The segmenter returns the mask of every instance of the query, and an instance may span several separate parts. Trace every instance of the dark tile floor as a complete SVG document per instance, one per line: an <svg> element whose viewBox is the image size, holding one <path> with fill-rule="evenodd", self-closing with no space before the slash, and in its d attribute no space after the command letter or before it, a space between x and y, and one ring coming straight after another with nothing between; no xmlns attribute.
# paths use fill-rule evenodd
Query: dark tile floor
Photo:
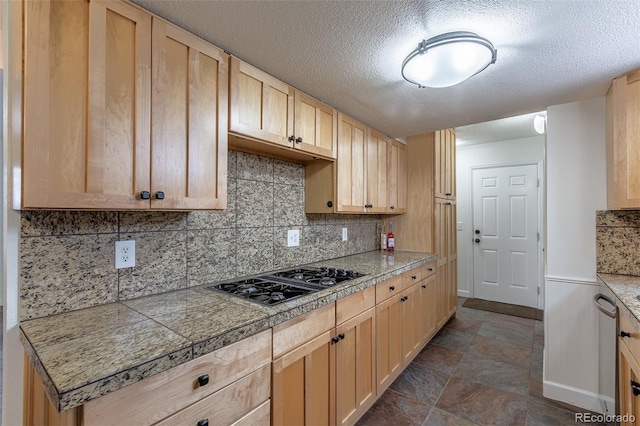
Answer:
<svg viewBox="0 0 640 426"><path fill-rule="evenodd" d="M461 307L465 299L460 299L456 317L450 320L396 380L359 422L359 426L380 425L575 425L572 407L542 397L543 322Z"/></svg>

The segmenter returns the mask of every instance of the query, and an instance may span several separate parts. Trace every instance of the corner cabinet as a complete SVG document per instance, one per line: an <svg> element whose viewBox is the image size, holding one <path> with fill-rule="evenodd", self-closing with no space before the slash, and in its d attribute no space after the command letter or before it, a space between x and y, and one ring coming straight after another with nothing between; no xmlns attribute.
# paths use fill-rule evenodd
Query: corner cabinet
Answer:
<svg viewBox="0 0 640 426"><path fill-rule="evenodd" d="M21 203L17 208L129 210L158 209L213 209L226 207L226 185L227 125L226 114L227 96L227 56L220 50L130 4L121 1L85 0L61 1L24 2L23 98L24 102L23 126Z"/></svg>
<svg viewBox="0 0 640 426"><path fill-rule="evenodd" d="M279 157L302 161L310 161L314 156L333 160L336 156L337 112L331 107L264 72L234 57L231 56L229 120L229 131L232 136L232 143L235 148L252 152L264 153Z"/></svg>
<svg viewBox="0 0 640 426"><path fill-rule="evenodd" d="M640 209L640 69L613 80L606 98L607 108L606 129L607 157L607 185L608 209L612 210L623 209Z"/></svg>

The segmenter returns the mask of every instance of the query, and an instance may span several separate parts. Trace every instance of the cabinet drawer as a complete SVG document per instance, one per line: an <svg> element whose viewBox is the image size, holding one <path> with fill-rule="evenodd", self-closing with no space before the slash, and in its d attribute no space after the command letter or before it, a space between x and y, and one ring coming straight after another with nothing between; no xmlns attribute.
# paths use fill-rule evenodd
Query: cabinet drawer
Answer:
<svg viewBox="0 0 640 426"><path fill-rule="evenodd" d="M336 324L340 324L374 306L375 302L376 292L375 287L372 286L342 299L336 301Z"/></svg>
<svg viewBox="0 0 640 426"><path fill-rule="evenodd" d="M270 365L271 357L271 330L260 333L178 366L86 403L83 410L85 424L117 425L128 424L144 425L154 423L171 415L230 384L265 365ZM208 374L208 383L200 387L198 380L204 374Z"/></svg>
<svg viewBox="0 0 640 426"><path fill-rule="evenodd" d="M256 408L261 406L264 402L269 400L270 390L270 364L201 400L157 424L159 426L192 425L197 425L200 420L208 420L209 424L227 425L239 420Z"/></svg>
<svg viewBox="0 0 640 426"><path fill-rule="evenodd" d="M395 277L384 281L376 285L376 305L392 296L396 295L401 293L403 288L403 278L401 274Z"/></svg>
<svg viewBox="0 0 640 426"><path fill-rule="evenodd" d="M418 267L406 272L402 274L402 280L403 290L422 280L422 268Z"/></svg>
<svg viewBox="0 0 640 426"><path fill-rule="evenodd" d="M422 271L422 277L423 279L435 274L436 270L436 261L433 261L426 264L421 267Z"/></svg>
<svg viewBox="0 0 640 426"><path fill-rule="evenodd" d="M640 361L640 323L632 317L632 314L624 307L619 304L618 306L619 326L619 332L625 332L631 335L628 337L620 337L620 341L626 345L632 354L636 357L636 361Z"/></svg>
<svg viewBox="0 0 640 426"><path fill-rule="evenodd" d="M250 426L259 425L270 426L270 416L271 412L270 409L271 401L267 400L262 404L246 415L232 424L232 426Z"/></svg>
<svg viewBox="0 0 640 426"><path fill-rule="evenodd" d="M335 326L335 303L331 303L273 327L273 358L276 358L329 330Z"/></svg>

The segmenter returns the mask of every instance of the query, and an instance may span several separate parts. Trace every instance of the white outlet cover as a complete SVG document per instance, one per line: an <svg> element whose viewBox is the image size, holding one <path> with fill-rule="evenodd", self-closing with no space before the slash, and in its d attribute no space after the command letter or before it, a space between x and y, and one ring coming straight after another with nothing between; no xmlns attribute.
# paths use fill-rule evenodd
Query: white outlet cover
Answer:
<svg viewBox="0 0 640 426"><path fill-rule="evenodd" d="M115 246L115 268L118 269L135 267L135 240L127 240L125 241L116 241Z"/></svg>
<svg viewBox="0 0 640 426"><path fill-rule="evenodd" d="M348 229L349 228L346 227L342 228L342 241L348 241Z"/></svg>
<svg viewBox="0 0 640 426"><path fill-rule="evenodd" d="M287 235L287 246L290 247L299 246L299 230L288 230Z"/></svg>

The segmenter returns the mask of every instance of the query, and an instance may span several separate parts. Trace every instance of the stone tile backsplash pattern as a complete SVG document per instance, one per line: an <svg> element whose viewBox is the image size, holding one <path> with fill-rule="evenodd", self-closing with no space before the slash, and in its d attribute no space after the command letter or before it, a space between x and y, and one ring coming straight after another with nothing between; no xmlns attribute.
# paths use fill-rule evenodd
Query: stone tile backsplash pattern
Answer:
<svg viewBox="0 0 640 426"><path fill-rule="evenodd" d="M380 217L376 215L343 215L305 214L304 187L304 166L271 158L229 150L228 181L228 208L222 211L174 212L139 212L23 211L21 215L20 259L20 319L25 320L117 301L220 281L377 249L377 234ZM136 268L116 270L114 266L114 250L115 240L136 240ZM300 247L286 247L287 229L300 229ZM342 227L348 227L348 242L341 242Z"/></svg>
<svg viewBox="0 0 640 426"><path fill-rule="evenodd" d="M602 273L618 274L640 276L640 211L596 211L596 218L597 267L597 272Z"/></svg>

